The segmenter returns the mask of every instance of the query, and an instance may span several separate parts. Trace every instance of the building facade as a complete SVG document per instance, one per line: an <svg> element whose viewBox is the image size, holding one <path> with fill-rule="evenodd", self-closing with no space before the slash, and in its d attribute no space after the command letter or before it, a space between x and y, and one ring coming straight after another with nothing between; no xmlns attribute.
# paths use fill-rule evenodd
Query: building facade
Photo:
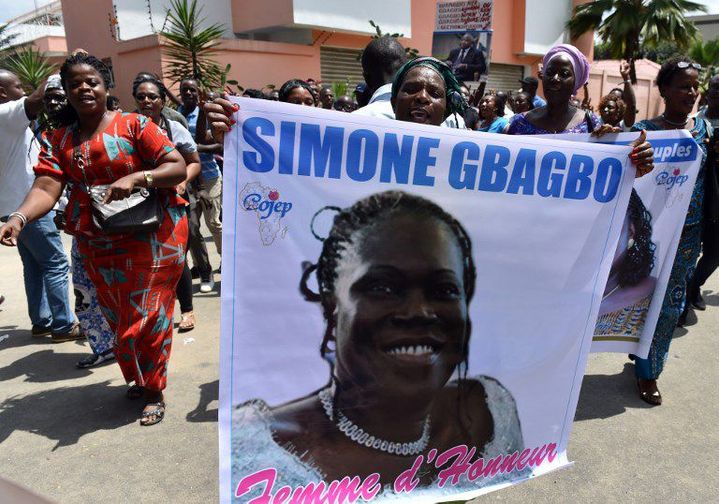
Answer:
<svg viewBox="0 0 719 504"><path fill-rule="evenodd" d="M278 85L291 78L357 82L362 79L358 55L375 32L368 20L373 20L386 33L403 33L402 44L418 50L420 54L431 54L436 0L364 0L360 2L341 0L332 2L316 0L203 0L202 23L222 23L226 28L216 58L222 65L231 64L230 77L245 87L262 88L269 84ZM62 0L62 11L68 48L81 47L111 63L117 84L116 92L125 108L131 107L131 81L139 71L150 71L160 74L167 63L162 51L161 31L165 23L169 0ZM565 26L574 5L585 0L495 0L494 7L489 88L516 89L522 76L535 72L543 53L557 42L567 41ZM587 55L592 53L592 38L590 34L575 42Z"/></svg>

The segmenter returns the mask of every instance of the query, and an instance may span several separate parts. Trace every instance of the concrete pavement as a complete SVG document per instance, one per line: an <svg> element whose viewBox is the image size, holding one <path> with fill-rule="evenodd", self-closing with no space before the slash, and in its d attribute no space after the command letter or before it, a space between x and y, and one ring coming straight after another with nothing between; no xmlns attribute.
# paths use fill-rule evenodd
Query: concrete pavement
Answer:
<svg viewBox="0 0 719 504"><path fill-rule="evenodd" d="M19 258L15 250L0 247L0 291L7 299L0 309L0 475L59 503L209 503L218 501L217 418L219 323L219 293L195 294L195 309L198 319L196 330L175 337L169 371L167 416L161 424L148 428L140 427L137 420L143 403L125 400L125 387L116 363L89 370L77 370L73 365L90 350L85 343L51 344L48 338L38 340L30 337ZM652 502L718 502L719 480L714 459L719 455L718 359L719 355L719 280L715 276L705 288L709 310L700 314L700 321L690 315L690 326L677 331L668 364L659 384L666 403L653 409L638 399L632 366L624 355L609 354L592 355L584 382L570 443L569 458L577 462L573 467L482 497L475 502ZM220 263L208 242L214 267Z"/></svg>

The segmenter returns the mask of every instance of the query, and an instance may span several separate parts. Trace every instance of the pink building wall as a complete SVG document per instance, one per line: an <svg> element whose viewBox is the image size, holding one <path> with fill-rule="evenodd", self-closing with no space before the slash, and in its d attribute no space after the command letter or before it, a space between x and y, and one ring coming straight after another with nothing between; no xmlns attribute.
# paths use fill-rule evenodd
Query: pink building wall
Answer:
<svg viewBox="0 0 719 504"><path fill-rule="evenodd" d="M637 121L658 116L662 109L663 101L654 82L660 65L648 60L637 60L636 65L638 83L634 87L637 103ZM610 90L616 87L623 89L623 80L619 72L620 61L616 60L602 60L593 62L590 73L589 88L590 95L594 109L598 114L598 106L602 97L608 94ZM584 97L580 91L580 98Z"/></svg>
<svg viewBox="0 0 719 504"><path fill-rule="evenodd" d="M81 47L102 58L111 58L117 87L113 92L121 99L122 106L128 109L133 106L131 94L131 81L138 72L143 70L161 73L166 62L160 50L161 38L154 35L128 41L113 40L109 14L113 12L112 0L64 0L62 4L68 51ZM369 36L315 30L313 34L314 45L304 45L234 39L222 40L217 57L218 63L231 65L230 77L239 81L242 86L259 88L271 83L277 85L290 78L320 78L320 46L362 49L370 40ZM522 55L525 23L525 0L497 0L494 5L492 61L496 63L530 66L535 74L540 57ZM261 2L245 2L241 0L231 0L233 32L247 28L248 19L252 19L254 26L265 23L269 26L282 26L292 22L292 0L265 0ZM418 49L420 54L431 54L436 0L411 0L412 38L401 39L404 45ZM572 0L578 3L588 0Z"/></svg>

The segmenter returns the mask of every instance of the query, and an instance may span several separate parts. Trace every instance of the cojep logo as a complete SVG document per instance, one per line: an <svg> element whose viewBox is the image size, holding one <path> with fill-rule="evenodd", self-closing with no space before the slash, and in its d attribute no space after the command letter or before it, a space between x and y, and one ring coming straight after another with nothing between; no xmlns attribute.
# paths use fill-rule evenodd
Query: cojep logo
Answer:
<svg viewBox="0 0 719 504"><path fill-rule="evenodd" d="M662 185L666 186L667 191L671 190L675 185L680 186L684 184L688 179L688 175L682 175L680 168L675 168L671 173L667 171L662 171L657 175L655 179L658 185Z"/></svg>
<svg viewBox="0 0 719 504"><path fill-rule="evenodd" d="M279 192L275 188L266 193L266 197L257 192L252 192L243 197L242 204L246 211L257 211L261 220L267 219L274 215L283 218L292 208L292 203L281 201Z"/></svg>

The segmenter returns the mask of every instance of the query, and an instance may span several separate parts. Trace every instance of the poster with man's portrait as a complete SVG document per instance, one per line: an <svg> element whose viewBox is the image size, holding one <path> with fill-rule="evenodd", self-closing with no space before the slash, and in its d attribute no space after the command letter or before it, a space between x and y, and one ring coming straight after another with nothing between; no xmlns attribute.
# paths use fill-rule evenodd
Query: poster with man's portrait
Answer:
<svg viewBox="0 0 719 504"><path fill-rule="evenodd" d="M489 71L492 34L492 22L493 2L489 0L453 0L437 2L435 17L435 29L433 33L432 55L450 66L460 82L468 83L486 81Z"/></svg>
<svg viewBox="0 0 719 504"><path fill-rule="evenodd" d="M486 134L363 117L261 100L238 99L237 123L225 140L224 224L220 413L221 501L249 503L282 502L433 502L469 497L534 477L567 465L566 448L597 315L632 191L633 170L628 164L629 147Z"/></svg>

